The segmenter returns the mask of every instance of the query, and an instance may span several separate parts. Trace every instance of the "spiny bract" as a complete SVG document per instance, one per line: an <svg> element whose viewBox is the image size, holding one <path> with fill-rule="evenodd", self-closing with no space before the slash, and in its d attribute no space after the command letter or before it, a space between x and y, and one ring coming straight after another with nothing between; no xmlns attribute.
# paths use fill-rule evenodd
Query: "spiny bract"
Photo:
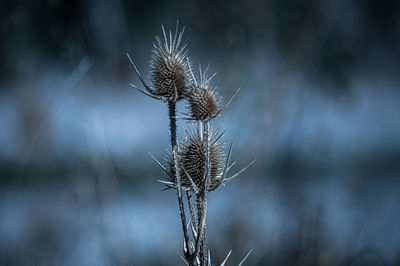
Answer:
<svg viewBox="0 0 400 266"><path fill-rule="evenodd" d="M180 168L181 184L184 189L189 189L194 190L190 177L200 192L204 189L204 180L206 164L205 149L205 142L198 126L192 129L188 130L187 134L187 138L183 143L179 153L180 159ZM208 187L208 191L212 191L219 187L222 184L225 159L225 155L223 150L225 143L219 141L222 135L218 129L211 137L210 142L210 151L209 149L211 167L210 172L210 182ZM175 176L172 157L170 154L167 158L171 176Z"/></svg>
<svg viewBox="0 0 400 266"><path fill-rule="evenodd" d="M162 27L164 41L163 43L157 35L156 38L157 43L152 45L154 46L152 51L153 53L150 62L150 73L152 86L154 89L154 94L163 98L167 101L177 101L185 97L185 95L190 82L189 70L190 66L187 56L186 43L182 43L182 37L185 29L178 33L178 24L174 36L169 31L169 42L163 26Z"/></svg>

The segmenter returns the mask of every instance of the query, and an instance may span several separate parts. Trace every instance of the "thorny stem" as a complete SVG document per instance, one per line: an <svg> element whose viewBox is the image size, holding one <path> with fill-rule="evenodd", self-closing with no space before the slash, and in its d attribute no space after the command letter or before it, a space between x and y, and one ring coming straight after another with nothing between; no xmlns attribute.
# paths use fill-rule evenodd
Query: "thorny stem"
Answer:
<svg viewBox="0 0 400 266"><path fill-rule="evenodd" d="M207 261L207 257L206 236L207 238L206 229L206 225L207 203L207 195L208 189L210 182L211 171L210 150L210 125L208 120L204 122L204 129L205 147L206 169L205 167L206 172L206 176L204 182L205 182L204 189L204 204L203 202L204 208L204 216L203 221L204 219L203 226L204 226L202 240L202 247L200 255L201 255L201 260L203 265L206 265Z"/></svg>
<svg viewBox="0 0 400 266"><path fill-rule="evenodd" d="M190 255L189 236L187 231L186 222L186 216L183 203L182 196L182 192L180 178L180 174L179 170L180 170L178 162L178 149L176 133L176 119L175 115L176 111L176 102L168 102L169 115L170 123L170 129L171 143L172 153L175 169L175 174L177 194L179 206L179 210L181 218L183 231L184 235L185 246L184 251L185 256L189 261Z"/></svg>
<svg viewBox="0 0 400 266"><path fill-rule="evenodd" d="M198 230L195 225L196 225L196 219L194 211L194 205L192 196L190 191L186 191L186 192L188 203L189 208L191 217L191 223L194 228L196 231L197 234ZM192 236L196 238L194 231Z"/></svg>
<svg viewBox="0 0 400 266"><path fill-rule="evenodd" d="M194 256L198 256L196 255L199 254L201 265L206 265L207 261L206 242L206 225L207 203L207 194L210 181L210 176L211 168L209 148L210 138L210 128L209 121L203 121L203 135L205 146L205 156L206 160L204 181L204 185L202 190L197 196L198 205L197 203L198 211L198 217L199 221L198 228L198 236L196 240L196 245L194 253Z"/></svg>

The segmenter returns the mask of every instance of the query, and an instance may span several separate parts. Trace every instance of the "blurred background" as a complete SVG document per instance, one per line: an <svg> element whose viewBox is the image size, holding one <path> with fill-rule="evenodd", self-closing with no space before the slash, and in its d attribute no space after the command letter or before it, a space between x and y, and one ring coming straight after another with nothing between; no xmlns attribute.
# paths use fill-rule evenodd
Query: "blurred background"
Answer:
<svg viewBox="0 0 400 266"><path fill-rule="evenodd" d="M229 250L234 250L228 264L235 265L252 249L247 265L400 265L400 1L353 0L295 1L282 0L228 1L167 1L48 0L2 1L0 10L0 265L184 265L177 254L182 252L182 235L176 197L173 191L159 192L164 187L155 180L164 178L161 170L154 164L149 153L162 161L169 147L168 122L165 104L149 98L130 87L129 83L140 84L125 54L130 53L144 76L148 79L148 62L155 36L161 34L161 24L174 31L177 18L186 28L185 35L194 66L211 64L210 70L217 73L214 84L225 101L240 87L240 93L217 123L227 130L225 141L234 141L233 158L236 171L255 158L257 162L235 181L209 195L208 240L213 262L221 262ZM179 136L181 140L187 123L179 122ZM186 111L183 102L178 110Z"/></svg>

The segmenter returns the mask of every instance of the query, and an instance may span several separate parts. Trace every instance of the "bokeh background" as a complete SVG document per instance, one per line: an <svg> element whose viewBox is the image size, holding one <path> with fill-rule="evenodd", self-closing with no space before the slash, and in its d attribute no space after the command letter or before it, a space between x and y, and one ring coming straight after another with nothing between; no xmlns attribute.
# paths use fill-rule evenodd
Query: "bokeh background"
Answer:
<svg viewBox="0 0 400 266"><path fill-rule="evenodd" d="M225 141L234 141L233 160L237 160L236 171L255 158L257 162L234 182L209 195L208 238L213 262L221 262L229 250L234 250L228 264L236 265L249 250L254 249L245 265L400 265L400 5L398 1L340 0L168 1L47 0L43 1L1 1L0 10L0 265L184 265L177 254L182 251L182 237L177 202L174 191L158 192L164 187L155 180L163 178L162 171L153 163L149 152L162 161L168 150L168 122L165 104L149 98L131 88L130 83L140 84L125 54L129 52L146 78L154 37L161 34L161 25L174 30L177 18L186 28L185 34L194 66L211 64L211 72L217 72L214 82L225 101L240 87L242 91L217 123L227 130ZM180 122L179 135L182 140L186 123ZM186 111L183 102L178 110Z"/></svg>

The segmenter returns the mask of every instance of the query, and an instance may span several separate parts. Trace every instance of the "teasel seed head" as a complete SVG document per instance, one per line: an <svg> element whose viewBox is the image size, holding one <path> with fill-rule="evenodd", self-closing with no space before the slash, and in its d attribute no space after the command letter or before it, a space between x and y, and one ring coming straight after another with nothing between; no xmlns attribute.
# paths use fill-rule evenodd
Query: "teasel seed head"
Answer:
<svg viewBox="0 0 400 266"><path fill-rule="evenodd" d="M156 35L156 42L152 51L153 53L150 62L150 70L151 82L153 89L153 94L159 97L165 101L171 101L175 102L184 98L188 87L190 83L190 64L187 56L186 43L182 41L184 31L184 27L178 34L178 22L177 24L175 33L173 36L170 30L169 35L169 41L168 39L163 26L162 27L164 42Z"/></svg>
<svg viewBox="0 0 400 266"><path fill-rule="evenodd" d="M198 126L188 130L187 133L186 140L182 143L180 153L179 151L180 172L182 189L197 191L195 190L204 191L204 181L206 164L205 149L205 142ZM208 187L208 191L212 191L218 188L223 182L223 178L225 159L225 155L223 151L225 143L219 141L223 134L217 129L212 135L210 142L210 161L211 165L210 174L210 182ZM167 159L171 175L174 176L175 172L173 160L170 154Z"/></svg>
<svg viewBox="0 0 400 266"><path fill-rule="evenodd" d="M203 121L209 120L214 118L218 115L220 111L219 106L221 99L217 97L215 90L212 86L210 82L215 74L208 78L206 74L207 70L202 74L200 69L200 76L199 81L196 80L192 72L191 73L193 81L191 85L187 95L190 120Z"/></svg>

